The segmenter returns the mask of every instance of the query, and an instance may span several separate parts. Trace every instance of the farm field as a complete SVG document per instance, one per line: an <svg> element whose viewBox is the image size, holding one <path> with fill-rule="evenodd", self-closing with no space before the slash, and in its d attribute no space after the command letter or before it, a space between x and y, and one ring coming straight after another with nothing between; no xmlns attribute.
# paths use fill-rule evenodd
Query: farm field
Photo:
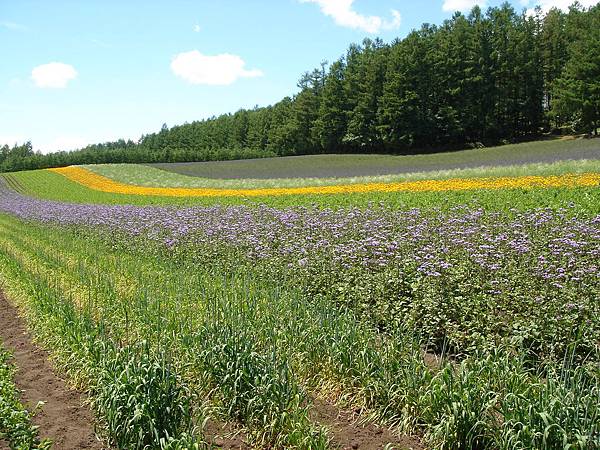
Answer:
<svg viewBox="0 0 600 450"><path fill-rule="evenodd" d="M511 177L517 177L538 175L542 176L594 172L599 170L598 159L566 160L547 163L532 163L521 165L494 166L465 169L451 169L391 175L382 175L330 178L332 177L252 179L214 179L189 176L158 169L147 165L129 164L114 164L86 165L80 167L97 174L121 183L152 187L236 189L296 188L301 187L328 186L345 184L392 183L426 180L444 180L456 178ZM313 164L317 165L321 164L319 157L311 157ZM55 169L58 174L63 169Z"/></svg>
<svg viewBox="0 0 600 450"><path fill-rule="evenodd" d="M180 174L212 179L262 179L266 180L276 178L343 178L369 176L402 174L470 168L519 165L535 163L550 163L563 160L600 159L600 142L596 139L580 139L552 139L470 150L401 156L366 154L332 154L225 161L190 163L155 163L152 167Z"/></svg>
<svg viewBox="0 0 600 450"><path fill-rule="evenodd" d="M338 179L338 184L401 183L474 183L475 188L450 191L417 190L307 195L179 197L103 192L97 184L84 185L57 171L45 170L5 174L0 189L0 270L4 292L21 311L37 340L50 350L59 370L88 395L103 440L115 448L318 448L560 448L585 449L600 446L600 304L600 173L598 160L589 160L397 175L393 178ZM183 176L141 166L86 166L83 171L97 181L152 188L273 189L259 180L229 180L207 186ZM282 179L280 188L337 186L331 178L323 183Z"/></svg>
<svg viewBox="0 0 600 450"><path fill-rule="evenodd" d="M0 29L6 54L0 72L2 91L0 130L0 450L600 450L600 1L421 1L297 0L256 3L193 1L111 2L58 0L47 2L3 2Z"/></svg>
<svg viewBox="0 0 600 450"><path fill-rule="evenodd" d="M18 448L49 448L49 442L40 442L37 435L36 430L32 424L30 414L20 400L20 394L14 382L15 367L11 361L11 355L4 348L0 348L0 442L6 446L8 441Z"/></svg>
<svg viewBox="0 0 600 450"><path fill-rule="evenodd" d="M37 170L11 173L2 175L8 186L21 193L41 199L79 203L149 205L178 205L182 206L205 205L267 205L275 207L305 206L338 207L366 206L374 202L384 202L388 205L401 208L421 207L445 209L461 205L499 209L527 209L539 207L568 207L575 196L580 207L590 212L600 212L600 192L593 186L551 187L541 190L517 185L510 189L467 189L450 191L442 190L412 192L408 190L393 192L380 191L356 192L351 195L325 195L317 194L262 196L253 195L249 197L242 195L224 196L195 196L191 197L125 194L94 189L52 170ZM362 177L354 179L341 179L341 182L351 185L362 183L397 183L469 178L504 177L519 179L530 176L538 177L580 175L600 173L600 163L597 159L481 169L468 169L418 173L391 177ZM124 182L135 186L178 187L221 189L251 189L276 188L272 181L263 185L261 180L225 180L217 182L211 179L207 185L195 178L169 175L140 165L101 165L97 166L84 166L84 170L96 173L120 184ZM331 186L332 180L306 179L298 181L282 179L281 187L308 187Z"/></svg>

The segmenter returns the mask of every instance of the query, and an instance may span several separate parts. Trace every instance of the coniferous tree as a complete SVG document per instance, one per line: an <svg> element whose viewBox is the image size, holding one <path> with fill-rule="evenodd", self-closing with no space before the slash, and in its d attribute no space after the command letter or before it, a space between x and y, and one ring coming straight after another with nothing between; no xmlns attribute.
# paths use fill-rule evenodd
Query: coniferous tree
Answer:
<svg viewBox="0 0 600 450"><path fill-rule="evenodd" d="M600 6L596 6L585 17L586 23L579 28L577 37L570 50L570 57L564 68L560 77L556 80L553 92L555 98L553 111L560 121L569 121L574 129L592 132L597 135L600 124Z"/></svg>
<svg viewBox="0 0 600 450"><path fill-rule="evenodd" d="M317 118L314 125L314 129L320 148L326 152L332 152L344 150L342 142L347 130L347 106L344 91L344 63L342 59L333 63L330 68L324 84Z"/></svg>
<svg viewBox="0 0 600 450"><path fill-rule="evenodd" d="M374 148L381 146L381 141L378 128L377 114L379 101L382 95L388 49L381 40L364 39L362 49L356 59L352 82L352 109L348 111L348 122L344 139L352 148L364 151L370 151Z"/></svg>
<svg viewBox="0 0 600 450"><path fill-rule="evenodd" d="M541 50L544 86L543 106L548 111L552 109L552 87L555 81L559 78L568 58L568 39L566 33L566 15L560 10L556 8L552 8L543 19L541 35Z"/></svg>

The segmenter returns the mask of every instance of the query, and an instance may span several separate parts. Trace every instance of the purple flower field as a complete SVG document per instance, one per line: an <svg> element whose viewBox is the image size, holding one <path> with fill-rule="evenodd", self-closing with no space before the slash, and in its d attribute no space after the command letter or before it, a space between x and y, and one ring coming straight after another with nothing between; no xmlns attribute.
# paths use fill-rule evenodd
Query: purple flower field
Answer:
<svg viewBox="0 0 600 450"><path fill-rule="evenodd" d="M0 198L0 210L20 218L60 226L82 226L95 228L128 237L136 236L133 242L157 245L169 254L185 254L199 262L218 255L223 262L231 254L239 264L259 262L272 277L291 272L310 295L330 298L332 302L350 305L383 327L399 321L419 329L435 343L447 342L459 349L466 348L482 336L489 340L507 336L524 341L543 355L564 351L564 341L574 329L586 336L586 352L596 345L594 336L600 329L598 298L600 293L600 217L580 217L567 210L540 210L503 213L458 207L446 212L414 209L402 211L377 205L364 209L354 208L337 210L299 207L278 210L270 207L222 206L177 208L71 204L33 199L3 187Z"/></svg>
<svg viewBox="0 0 600 450"><path fill-rule="evenodd" d="M40 200L21 195L5 187L0 192L0 210L23 219L58 225L80 225L118 230L127 234L162 241L168 248L182 243L194 245L224 245L245 249L248 257L258 259L285 258L290 266L305 266L313 260L327 255L330 264L344 268L359 267L376 271L410 258L422 274L437 277L453 266L452 255L458 253L492 275L507 269L517 262L527 261L530 272L558 288L566 284L593 287L600 278L600 216L580 218L572 216L567 211L539 210L509 215L457 207L448 213L415 210L401 211L378 206L365 209L356 208L335 210L299 207L280 210L268 207L221 206L177 208L151 206L89 205Z"/></svg>
<svg viewBox="0 0 600 450"><path fill-rule="evenodd" d="M245 403L255 405L257 391L263 392L270 418L291 417L314 437L303 409L304 381L321 382L346 396L355 405L431 442L469 442L463 446L448 444L445 448L472 448L471 433L474 429L491 444L480 448L513 448L514 439L523 439L524 448L563 448L565 442L583 442L582 449L599 435L598 399L600 346L600 218L577 205L565 209L497 210L470 207L397 209L383 204L343 208L244 206L177 207L92 205L39 200L0 186L2 257L18 279L30 280L41 326L61 326L56 333L71 338L69 360L75 367L88 357L113 358L91 350L103 339L108 348L119 348L130 336L155 339L180 360L175 370L210 381L211 392L224 392L226 402L240 401L238 380L244 380ZM80 309L70 297L72 285L85 295L86 308ZM105 377L111 400L115 374ZM523 438L522 422L534 431ZM559 431L546 437L549 422ZM448 433L437 424L455 423ZM102 363L101 359L86 362L90 368Z"/></svg>

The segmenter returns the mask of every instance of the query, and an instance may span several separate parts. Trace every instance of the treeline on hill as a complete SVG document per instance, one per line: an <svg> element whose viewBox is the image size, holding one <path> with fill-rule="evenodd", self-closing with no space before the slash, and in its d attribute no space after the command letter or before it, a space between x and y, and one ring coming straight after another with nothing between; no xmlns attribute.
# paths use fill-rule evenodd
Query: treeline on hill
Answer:
<svg viewBox="0 0 600 450"><path fill-rule="evenodd" d="M462 147L517 139L559 129L597 133L600 122L600 4L586 10L575 3L566 14L554 8L544 15L539 9L534 15L517 12L507 3L483 13L477 6L467 16L457 13L439 27L427 24L388 45L379 40L364 40L362 45L353 44L339 60L304 74L299 82L299 93L271 106L247 110L169 128L164 125L160 132L144 136L137 142L123 140L94 145L75 151L43 155L34 153L30 145L3 147L0 157L0 170L8 171L87 163L203 161L334 152L382 152L407 153L432 148Z"/></svg>

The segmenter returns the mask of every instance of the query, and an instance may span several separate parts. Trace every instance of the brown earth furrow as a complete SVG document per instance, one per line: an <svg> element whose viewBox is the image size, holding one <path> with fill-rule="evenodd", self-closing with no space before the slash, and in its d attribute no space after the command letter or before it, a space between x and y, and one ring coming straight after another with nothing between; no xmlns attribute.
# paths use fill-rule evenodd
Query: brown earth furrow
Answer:
<svg viewBox="0 0 600 450"><path fill-rule="evenodd" d="M386 448L392 448L396 450L424 450L425 448L417 438L409 436L399 436L393 433L389 429L370 424L361 425L357 422L354 414L350 411L346 411L332 404L317 398L312 398L311 420L326 426L329 430L332 439L331 447L343 450L380 450Z"/></svg>
<svg viewBox="0 0 600 450"><path fill-rule="evenodd" d="M15 384L22 393L21 400L31 412L39 402L44 402L33 418L33 423L39 427L40 438L50 438L53 442L53 449L60 450L101 449L105 448L96 437L94 430L94 418L89 408L83 406L84 398L82 394L71 388L57 375L48 359L48 354L33 343L31 337L17 311L0 292L0 337L6 349L12 352L17 371L15 375Z"/></svg>
<svg viewBox="0 0 600 450"><path fill-rule="evenodd" d="M218 447L223 450L249 450L252 448L248 443L244 433L236 433L233 424L225 423L215 419L211 419L206 424L203 430L204 437L209 445Z"/></svg>

